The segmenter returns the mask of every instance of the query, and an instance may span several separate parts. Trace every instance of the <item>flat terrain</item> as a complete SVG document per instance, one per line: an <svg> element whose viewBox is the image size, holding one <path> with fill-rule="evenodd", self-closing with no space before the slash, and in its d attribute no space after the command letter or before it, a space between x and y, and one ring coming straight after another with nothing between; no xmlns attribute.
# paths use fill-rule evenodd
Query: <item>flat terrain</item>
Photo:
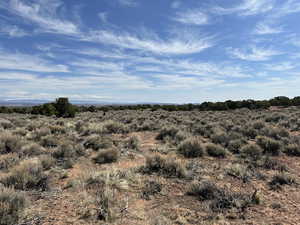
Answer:
<svg viewBox="0 0 300 225"><path fill-rule="evenodd" d="M0 203L2 207L0 211L0 224L38 225L95 224L145 225L190 224L234 224L273 225L300 224L300 195L299 191L300 173L300 108L273 108L268 110L252 111L245 109L215 112L117 111L90 113L82 113L71 119L17 114L0 114Z"/></svg>

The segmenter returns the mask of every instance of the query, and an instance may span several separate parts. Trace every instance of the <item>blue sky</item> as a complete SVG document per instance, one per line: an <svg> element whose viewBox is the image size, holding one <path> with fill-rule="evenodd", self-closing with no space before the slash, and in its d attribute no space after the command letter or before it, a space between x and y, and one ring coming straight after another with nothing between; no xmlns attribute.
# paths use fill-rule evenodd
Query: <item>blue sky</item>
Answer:
<svg viewBox="0 0 300 225"><path fill-rule="evenodd" d="M130 0L0 0L0 100L19 99L33 99L52 100L59 96L68 96L72 101L117 102L167 102L177 103L247 99L265 99L281 95L292 97L300 95L299 89L300 83L300 25L300 0L294 0Z"/></svg>

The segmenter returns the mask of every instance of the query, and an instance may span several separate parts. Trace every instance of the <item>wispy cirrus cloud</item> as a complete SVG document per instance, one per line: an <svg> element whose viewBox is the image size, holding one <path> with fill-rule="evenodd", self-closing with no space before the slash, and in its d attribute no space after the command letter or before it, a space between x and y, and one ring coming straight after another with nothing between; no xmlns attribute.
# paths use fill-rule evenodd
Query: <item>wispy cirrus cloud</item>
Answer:
<svg viewBox="0 0 300 225"><path fill-rule="evenodd" d="M44 72L69 72L69 70L67 66L66 65L58 64L48 61L36 55L31 55L17 52L15 53L10 52L0 49L0 69L9 70L21 70L25 71Z"/></svg>
<svg viewBox="0 0 300 225"><path fill-rule="evenodd" d="M225 8L217 6L212 9L212 12L222 15L236 13L241 16L248 16L260 14L265 13L271 11L274 7L275 1L273 0L243 0L242 3L236 6Z"/></svg>
<svg viewBox="0 0 300 225"><path fill-rule="evenodd" d="M189 9L191 10L181 11L176 13L176 15L171 19L173 20L183 24L192 25L204 25L209 23L209 17L199 9Z"/></svg>
<svg viewBox="0 0 300 225"><path fill-rule="evenodd" d="M16 16L24 19L28 22L38 25L40 29L44 32L72 35L77 34L79 31L77 25L72 22L65 19L59 14L59 10L62 5L62 2L58 0L46 0L42 2L37 1L37 2L24 1L18 0L9 0L0 3L0 8L6 9L7 11Z"/></svg>
<svg viewBox="0 0 300 225"><path fill-rule="evenodd" d="M265 65L265 67L267 70L276 71L288 71L293 69L297 67L298 66L294 63L290 62L281 62L283 63L279 63L273 64L275 63Z"/></svg>
<svg viewBox="0 0 300 225"><path fill-rule="evenodd" d="M254 46L253 46L248 49L228 48L227 51L233 58L235 58L248 61L266 61L270 60L274 56L282 55L284 53L283 52L269 48L262 48Z"/></svg>
<svg viewBox="0 0 300 225"><path fill-rule="evenodd" d="M284 32L284 31L283 27L276 24L275 25L273 20L273 22L267 21L260 21L256 26L255 31L254 29L254 34L260 35L277 34Z"/></svg>
<svg viewBox="0 0 300 225"><path fill-rule="evenodd" d="M188 39L184 37L180 37L172 38L167 40L163 40L158 37L140 34L139 36L123 32L118 34L118 33L108 30L101 30L97 31L93 31L88 35L82 37L82 40L116 46L123 48L132 49L143 51L150 52L157 54L169 54L173 55L180 54L188 54L197 53L214 46L213 36L204 35L200 36L196 35L192 38Z"/></svg>
<svg viewBox="0 0 300 225"><path fill-rule="evenodd" d="M0 30L0 35L1 33L9 36L10 37L18 38L19 37L23 37L29 35L29 33L15 25L1 25Z"/></svg>
<svg viewBox="0 0 300 225"><path fill-rule="evenodd" d="M138 4L139 3L135 0L117 0L120 5L130 7L136 7Z"/></svg>

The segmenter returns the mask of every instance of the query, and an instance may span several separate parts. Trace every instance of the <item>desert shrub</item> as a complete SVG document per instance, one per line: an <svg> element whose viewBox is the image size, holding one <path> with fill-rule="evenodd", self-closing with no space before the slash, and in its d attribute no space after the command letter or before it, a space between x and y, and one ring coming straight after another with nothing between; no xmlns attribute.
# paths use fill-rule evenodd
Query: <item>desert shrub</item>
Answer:
<svg viewBox="0 0 300 225"><path fill-rule="evenodd" d="M43 168L43 169L47 170L51 168L55 163L55 159L52 156L48 155L42 155L38 157L40 158L39 159Z"/></svg>
<svg viewBox="0 0 300 225"><path fill-rule="evenodd" d="M159 132L159 133L156 138L158 140L166 140L164 139L169 138L173 140L175 139L176 135L179 131L179 129L175 127L171 126L170 127L166 126L162 128Z"/></svg>
<svg viewBox="0 0 300 225"><path fill-rule="evenodd" d="M16 165L20 161L20 157L19 154L15 153L9 153L0 157L0 170L2 170L2 169L6 170Z"/></svg>
<svg viewBox="0 0 300 225"><path fill-rule="evenodd" d="M244 140L240 139L235 139L237 140L231 140L228 145L228 147L227 147L229 151L235 154L239 154L241 149L246 143Z"/></svg>
<svg viewBox="0 0 300 225"><path fill-rule="evenodd" d="M154 180L148 180L144 185L142 192L142 198L147 199L145 200L150 200L150 196L154 195L160 192L161 192L162 188L162 187L161 183L158 182Z"/></svg>
<svg viewBox="0 0 300 225"><path fill-rule="evenodd" d="M68 98L58 98L55 103L51 104L55 107L56 110L54 112L54 108L52 109L53 113L52 116L55 112L55 114L57 117L62 117L66 118L71 117L71 118L75 117L76 112L75 105L74 107L71 103L70 105Z"/></svg>
<svg viewBox="0 0 300 225"><path fill-rule="evenodd" d="M83 145L77 144L77 145L71 142L67 142L69 141L62 143L52 154L54 158L59 159L73 158L84 155L84 150L82 146Z"/></svg>
<svg viewBox="0 0 300 225"><path fill-rule="evenodd" d="M115 218L115 213L113 209L113 204L114 206L115 199L113 191L107 188L101 190L101 189L97 191L95 198L95 203L97 211L97 220L99 220L109 222L113 222Z"/></svg>
<svg viewBox="0 0 300 225"><path fill-rule="evenodd" d="M280 189L282 185L290 185L295 184L297 183L295 179L291 176L285 173L281 173L281 174L274 175L269 183L269 185L270 185L272 189Z"/></svg>
<svg viewBox="0 0 300 225"><path fill-rule="evenodd" d="M11 123L12 122L6 119L0 118L0 127L5 128L3 129L8 129L13 127L13 124Z"/></svg>
<svg viewBox="0 0 300 225"><path fill-rule="evenodd" d="M273 170L286 171L289 169L279 161L276 159L269 157L265 157L262 161L262 167L266 169Z"/></svg>
<svg viewBox="0 0 300 225"><path fill-rule="evenodd" d="M10 186L14 186L14 188L22 190L29 190L33 189L38 190L46 190L48 186L48 178L43 171L43 168L40 161L36 158L32 159L28 159L23 161L18 165L12 168L9 173L8 176L4 177L1 181L4 185L10 187Z"/></svg>
<svg viewBox="0 0 300 225"><path fill-rule="evenodd" d="M52 135L49 135L42 137L40 142L43 147L54 148L58 146L59 145L59 141L57 137Z"/></svg>
<svg viewBox="0 0 300 225"><path fill-rule="evenodd" d="M284 129L286 128L278 127L273 127L269 126L267 127L266 127L261 130L261 134L265 136L273 138L277 140L285 137L289 137L290 136L288 130Z"/></svg>
<svg viewBox="0 0 300 225"><path fill-rule="evenodd" d="M256 143L264 150L263 153L265 154L278 155L280 154L281 146L281 142L264 136L258 136L256 139Z"/></svg>
<svg viewBox="0 0 300 225"><path fill-rule="evenodd" d="M126 126L123 124L119 122L111 120L106 120L108 121L103 122L102 127L103 125L103 132L106 133L110 134L115 133L126 133L128 131Z"/></svg>
<svg viewBox="0 0 300 225"><path fill-rule="evenodd" d="M26 155L27 156L34 156L39 155L45 153L45 149L43 147L36 143L29 143L27 144L23 146L22 146L21 150L22 154Z"/></svg>
<svg viewBox="0 0 300 225"><path fill-rule="evenodd" d="M227 133L223 132L218 132L220 133L213 134L211 137L212 142L215 144L219 144L225 147L227 146L230 139L229 138Z"/></svg>
<svg viewBox="0 0 300 225"><path fill-rule="evenodd" d="M242 131L245 136L251 139L253 139L258 135L258 131L252 127L248 126L250 127L245 127Z"/></svg>
<svg viewBox="0 0 300 225"><path fill-rule="evenodd" d="M128 149L139 150L140 146L140 140L138 136L133 136L131 137L127 140L125 145Z"/></svg>
<svg viewBox="0 0 300 225"><path fill-rule="evenodd" d="M0 225L13 225L17 224L22 213L25 208L26 204L26 200L24 195L15 191L14 189L10 188L8 188L0 187Z"/></svg>
<svg viewBox="0 0 300 225"><path fill-rule="evenodd" d="M292 156L300 157L300 148L298 144L290 144L286 146L284 150L284 151L287 155Z"/></svg>
<svg viewBox="0 0 300 225"><path fill-rule="evenodd" d="M257 160L259 160L262 156L263 151L260 146L259 146L256 144L248 144L244 146L243 146L241 150L241 155L246 158L249 158L256 161Z"/></svg>
<svg viewBox="0 0 300 225"><path fill-rule="evenodd" d="M265 123L262 121L255 121L254 123L253 121L252 127L255 129L259 130L265 127Z"/></svg>
<svg viewBox="0 0 300 225"><path fill-rule="evenodd" d="M222 189L219 193L216 198L212 201L210 205L210 209L214 212L224 212L231 209L236 209L240 211L244 210L252 204L257 204L259 203L259 199L256 194L256 192L255 191L253 195L238 193L232 192L228 190Z"/></svg>
<svg viewBox="0 0 300 225"><path fill-rule="evenodd" d="M226 149L219 145L213 144L207 144L206 147L206 151L209 156L220 158L225 158L227 153Z"/></svg>
<svg viewBox="0 0 300 225"><path fill-rule="evenodd" d="M43 137L51 134L51 130L47 127L44 127L34 130L33 134L33 138L36 140L39 140Z"/></svg>
<svg viewBox="0 0 300 225"><path fill-rule="evenodd" d="M208 181L204 181L202 182L193 182L188 186L187 195L195 196L200 200L211 200L217 197L218 196L220 191L222 191L213 183Z"/></svg>
<svg viewBox="0 0 300 225"><path fill-rule="evenodd" d="M83 144L85 148L90 148L97 151L97 150L101 149L110 148L114 145L113 144L112 140L108 137L104 136L93 135L89 137L88 137L84 143L85 144Z"/></svg>
<svg viewBox="0 0 300 225"><path fill-rule="evenodd" d="M116 162L117 161L119 157L119 153L117 149L113 148L111 149L103 150L98 153L93 159L95 163L101 164L108 163Z"/></svg>
<svg viewBox="0 0 300 225"><path fill-rule="evenodd" d="M20 137L13 135L12 134L7 132L2 132L4 133L0 133L0 154L4 154L16 152L20 151L22 145L22 141Z"/></svg>
<svg viewBox="0 0 300 225"><path fill-rule="evenodd" d="M245 182L249 181L252 175L250 171L247 167L240 164L233 164L226 168L226 173L231 176L236 177L234 178L240 179L244 182Z"/></svg>
<svg viewBox="0 0 300 225"><path fill-rule="evenodd" d="M178 152L187 158L191 158L200 157L204 155L204 147L200 140L197 138L191 138L187 139L180 144L178 148Z"/></svg>
<svg viewBox="0 0 300 225"><path fill-rule="evenodd" d="M145 166L141 168L141 171L148 174L157 173L160 175L168 177L174 177L183 178L187 176L187 174L186 170L180 162L173 158L167 158L162 156L158 154L154 154L146 157L146 161Z"/></svg>

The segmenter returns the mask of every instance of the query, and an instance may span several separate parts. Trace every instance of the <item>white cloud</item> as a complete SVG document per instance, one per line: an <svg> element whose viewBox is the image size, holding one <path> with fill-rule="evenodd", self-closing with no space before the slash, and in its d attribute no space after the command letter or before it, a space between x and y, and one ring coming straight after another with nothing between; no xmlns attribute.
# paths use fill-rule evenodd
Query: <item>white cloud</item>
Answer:
<svg viewBox="0 0 300 225"><path fill-rule="evenodd" d="M128 33L124 33L118 34L114 32L105 30L101 30L97 31L94 31L88 35L82 37L82 40L101 43L111 45L117 46L123 48L132 49L160 54L188 54L197 53L202 51L213 46L214 44L211 36L195 36L191 39L183 38L173 38L169 40L164 40L154 37L140 37Z"/></svg>
<svg viewBox="0 0 300 225"><path fill-rule="evenodd" d="M273 24L269 22L264 21L259 23L258 23L255 29L254 33L259 35L274 34L278 34L284 32L284 31L282 27L275 24Z"/></svg>
<svg viewBox="0 0 300 225"><path fill-rule="evenodd" d="M26 31L20 28L15 25L2 25L0 28L0 33L2 33L15 38L27 36L29 34Z"/></svg>
<svg viewBox="0 0 300 225"><path fill-rule="evenodd" d="M137 1L135 0L118 0L119 4L124 5L122 6L134 7L138 5Z"/></svg>
<svg viewBox="0 0 300 225"><path fill-rule="evenodd" d="M290 62L282 62L284 63L271 64L267 64L266 67L267 70L276 71L286 71L294 69L296 66L296 65Z"/></svg>
<svg viewBox="0 0 300 225"><path fill-rule="evenodd" d="M231 7L232 8L214 7L212 11L218 14L223 15L235 13L238 13L238 15L243 16L248 16L266 13L270 11L274 8L275 1L273 0L243 0L243 2L237 6Z"/></svg>
<svg viewBox="0 0 300 225"><path fill-rule="evenodd" d="M19 53L13 53L5 51L0 49L0 69L9 70L22 70L26 71L43 72L69 72L68 66L52 63L38 56L34 55L25 54Z"/></svg>
<svg viewBox="0 0 300 225"><path fill-rule="evenodd" d="M16 0L8 0L8 2L4 2L0 3L0 8L4 8L12 14L19 17L38 25L43 32L58 33L60 34L73 35L78 33L78 27L73 23L62 18L59 14L58 10L62 6L62 2L58 0L44 0L43 2L37 1L29 3L24 1Z"/></svg>
<svg viewBox="0 0 300 225"><path fill-rule="evenodd" d="M177 12L175 16L172 18L173 20L184 24L195 25L202 25L207 24L209 23L209 19L207 15L199 10L200 9L193 9L195 10L190 10L179 12Z"/></svg>
<svg viewBox="0 0 300 225"><path fill-rule="evenodd" d="M252 46L252 47L246 50L245 50L230 48L227 49L228 53L234 57L242 60L251 61L265 61L269 60L274 56L275 56L283 54L282 52L268 48L259 48L255 46Z"/></svg>

